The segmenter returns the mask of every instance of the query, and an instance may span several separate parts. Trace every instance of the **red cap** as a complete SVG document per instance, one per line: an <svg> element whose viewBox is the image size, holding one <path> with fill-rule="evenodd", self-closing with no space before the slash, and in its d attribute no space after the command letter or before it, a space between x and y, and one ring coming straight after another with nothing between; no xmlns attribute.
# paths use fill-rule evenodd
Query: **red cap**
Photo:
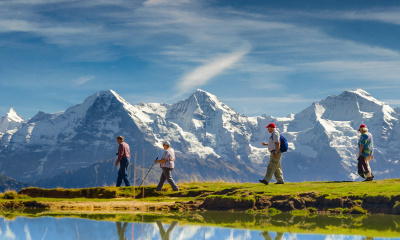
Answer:
<svg viewBox="0 0 400 240"><path fill-rule="evenodd" d="M367 125L364 124L360 125L360 126L358 130L360 130L362 128L366 128L366 126Z"/></svg>
<svg viewBox="0 0 400 240"><path fill-rule="evenodd" d="M273 123L271 123L267 126L265 127L267 128L271 127L272 128L276 128L275 124Z"/></svg>

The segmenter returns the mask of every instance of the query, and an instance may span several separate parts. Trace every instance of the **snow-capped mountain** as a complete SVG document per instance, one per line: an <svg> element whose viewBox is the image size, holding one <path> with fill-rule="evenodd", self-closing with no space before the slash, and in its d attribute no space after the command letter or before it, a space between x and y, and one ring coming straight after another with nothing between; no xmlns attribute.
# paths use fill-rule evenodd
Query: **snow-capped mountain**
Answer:
<svg viewBox="0 0 400 240"><path fill-rule="evenodd" d="M398 176L396 172L399 167L396 161L391 159L398 159L399 155L397 150L400 143L397 139L399 126L398 123L399 115L386 103L378 101L365 91L359 89L355 91L346 91L338 96L330 96L324 100L314 103L308 108L295 115L293 119L289 121L283 121L287 126L287 134L291 136L294 144L291 154L296 161L293 165L296 169L304 171L306 174L303 179L311 180L317 176L317 179L336 180L347 178L348 179L356 179L358 175L355 175L356 164L357 144L359 138L359 134L357 130L360 125L365 123L374 137L375 147L375 158L371 164L377 178L385 178ZM388 145L392 145L391 149L388 149Z"/></svg>
<svg viewBox="0 0 400 240"><path fill-rule="evenodd" d="M151 162L162 153L162 140L170 140L177 153L177 157L183 160L182 165L196 169L202 161L213 161L215 166L228 159L232 162L232 168L247 161L250 168L252 164L245 151L238 151L240 142L249 141L248 133L244 131L238 135L239 128L233 129L234 125L241 127L242 123L236 123L235 119L244 118L223 104L214 96L203 91L197 91L186 100L173 105L163 104L139 104L134 106L128 103L113 90L100 92L89 97L83 103L67 109L64 113L48 114L41 112L18 128L16 132L3 134L0 152L0 168L2 173L20 180L28 181L52 177L64 172L77 170L91 165L95 162L108 159L114 156L118 146L115 140L116 136L123 135L131 146L132 152L136 151L138 162L142 159L144 154L147 161ZM198 179L200 174L192 173L187 179L194 176ZM19 160L18 166L13 163L14 158ZM219 175L214 179L221 179ZM198 105L204 108L199 110ZM203 144L204 138L208 141ZM229 146L232 150L226 149Z"/></svg>
<svg viewBox="0 0 400 240"><path fill-rule="evenodd" d="M18 115L14 109L12 108L11 108L8 113L4 116L0 118L0 134L3 134L7 132L8 131L13 131L19 127L20 126L21 126L24 121L24 119Z"/></svg>
<svg viewBox="0 0 400 240"><path fill-rule="evenodd" d="M398 122L399 112L385 103L378 101L365 91L359 89L355 91L346 91L337 96L331 96L310 106L299 113L285 118L277 118L268 116L250 117L240 114L223 103L215 96L199 89L186 99L174 104L144 103L132 105L112 90L99 92L89 97L81 104L72 107L63 112L52 114L40 112L33 118L25 122L21 119L20 124L11 130L1 131L0 158L0 173L24 182L49 178L54 182L59 174L63 174L63 183L67 181L68 176L84 176L87 168L91 174L98 172L94 169L95 163L114 157L118 146L115 141L116 136L123 135L140 163L144 158L147 165L151 165L154 158L162 154L161 142L168 139L177 153L177 171L181 180L213 180L218 179L248 181L257 181L265 172L269 152L260 144L269 137L265 126L272 121L276 124L281 132L289 141L289 151L285 153L282 161L284 176L287 181L320 180L352 180L357 178L356 171L357 142L359 137L358 126L363 123L367 125L374 137L376 150L375 159L370 163L377 178L396 177L399 169L398 159L400 154L398 150L400 130ZM79 174L67 174L79 170ZM102 168L107 166L103 163Z"/></svg>

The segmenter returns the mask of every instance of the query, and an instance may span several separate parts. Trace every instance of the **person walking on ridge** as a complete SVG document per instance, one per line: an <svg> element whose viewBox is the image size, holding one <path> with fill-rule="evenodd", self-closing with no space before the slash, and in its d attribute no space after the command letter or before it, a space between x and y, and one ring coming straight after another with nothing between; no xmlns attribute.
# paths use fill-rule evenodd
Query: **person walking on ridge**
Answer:
<svg viewBox="0 0 400 240"><path fill-rule="evenodd" d="M280 149L280 134L276 129L276 127L274 123L270 123L266 128L268 128L268 132L272 134L271 135L268 143L262 142L262 145L267 146L268 146L268 150L270 153L270 159L266 174L264 178L265 179L259 180L259 181L264 184L268 185L268 184L274 174L277 181L275 184L284 184L283 174L280 160L281 160L282 152L278 149Z"/></svg>
<svg viewBox="0 0 400 240"><path fill-rule="evenodd" d="M372 134L368 132L368 129L365 124L361 124L358 130L359 131L361 135L358 143L359 149L358 159L362 164L365 160L366 169L363 170L367 172L364 172L366 179L365 181L372 181L374 177L374 176L371 171L370 164L369 165L370 160L374 158L373 153L373 147L374 149L373 143L373 139Z"/></svg>
<svg viewBox="0 0 400 240"><path fill-rule="evenodd" d="M130 160L130 148L128 144L124 142L124 137L119 135L116 139L119 145L118 151L117 156L118 154L118 158L114 165L118 166L118 164L120 164L120 168L119 168L117 181L116 186L119 187L121 186L122 180L125 182L125 186L130 186L130 182L128 178L128 174L127 172Z"/></svg>
<svg viewBox="0 0 400 240"><path fill-rule="evenodd" d="M170 143L168 141L164 141L162 144L165 151L164 152L161 160L155 160L154 163L160 163L160 166L163 172L162 173L160 179L160 181L156 189L157 191L161 191L166 180L168 181L174 191L178 191L179 189L172 177L172 170L174 169L175 155L174 149L170 147Z"/></svg>

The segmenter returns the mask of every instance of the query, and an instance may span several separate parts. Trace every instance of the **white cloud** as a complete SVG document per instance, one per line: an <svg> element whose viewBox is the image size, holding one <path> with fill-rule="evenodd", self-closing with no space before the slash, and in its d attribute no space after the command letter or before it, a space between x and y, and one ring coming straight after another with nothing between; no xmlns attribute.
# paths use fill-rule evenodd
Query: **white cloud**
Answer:
<svg viewBox="0 0 400 240"><path fill-rule="evenodd" d="M88 76L84 76L80 77L74 81L75 86L80 86L96 78L95 77L95 76L90 75Z"/></svg>
<svg viewBox="0 0 400 240"><path fill-rule="evenodd" d="M177 83L177 88L181 95L188 92L207 83L210 80L224 71L230 68L242 58L249 50L241 50L236 52L219 57L210 60L205 65L201 66L190 72L183 77L180 82Z"/></svg>
<svg viewBox="0 0 400 240"><path fill-rule="evenodd" d="M371 21L375 21L387 23L391 24L400 25L400 8L394 8L390 9L376 9L372 10L354 11L341 11L343 12L336 11L330 12L326 14L317 14L315 15L321 18L341 19L350 20Z"/></svg>

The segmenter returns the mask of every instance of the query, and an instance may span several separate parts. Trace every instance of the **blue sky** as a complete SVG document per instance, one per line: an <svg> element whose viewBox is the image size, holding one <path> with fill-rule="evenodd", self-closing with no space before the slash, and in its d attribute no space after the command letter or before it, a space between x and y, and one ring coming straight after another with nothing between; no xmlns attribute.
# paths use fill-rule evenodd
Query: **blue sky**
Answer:
<svg viewBox="0 0 400 240"><path fill-rule="evenodd" d="M198 88L214 93L225 103L239 112L251 116L265 114L275 116L285 116L290 113L297 113L311 104L330 95L336 95L346 90L364 89L380 100L388 102L393 107L400 107L400 1L334 1L324 0L296 1L256 0L252 1L180 0L115 1L99 0L82 1L78 0L2 0L0 4L0 116L5 114L11 106L25 119L32 117L39 111L52 112L62 111L100 90L113 89L132 104L143 102L158 102L173 103L185 98Z"/></svg>

